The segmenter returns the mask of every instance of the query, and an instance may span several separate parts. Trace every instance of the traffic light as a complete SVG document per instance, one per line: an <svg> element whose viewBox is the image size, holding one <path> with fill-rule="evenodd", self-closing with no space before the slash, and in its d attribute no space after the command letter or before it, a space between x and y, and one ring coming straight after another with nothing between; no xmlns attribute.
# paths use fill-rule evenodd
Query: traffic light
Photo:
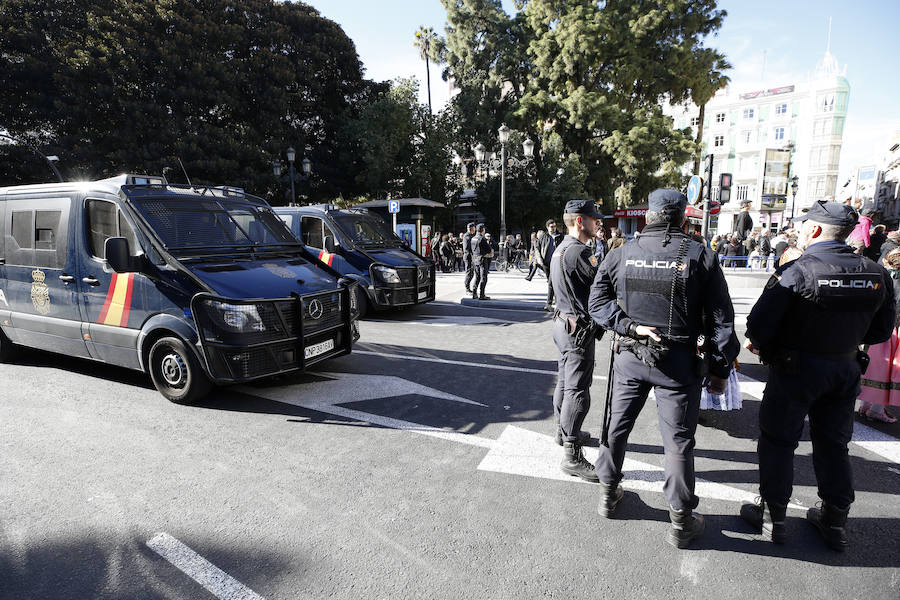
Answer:
<svg viewBox="0 0 900 600"><path fill-rule="evenodd" d="M719 182L719 200L721 204L729 203L732 184L732 173L720 173Z"/></svg>

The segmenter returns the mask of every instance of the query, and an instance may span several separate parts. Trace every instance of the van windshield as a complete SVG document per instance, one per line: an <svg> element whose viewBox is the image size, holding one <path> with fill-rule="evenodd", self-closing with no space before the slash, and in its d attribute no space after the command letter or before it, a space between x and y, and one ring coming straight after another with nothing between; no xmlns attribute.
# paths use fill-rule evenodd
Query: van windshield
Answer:
<svg viewBox="0 0 900 600"><path fill-rule="evenodd" d="M300 245L283 223L267 205L242 199L183 196L157 196L135 197L130 199L162 241L169 251L190 253L204 251L247 249Z"/></svg>
<svg viewBox="0 0 900 600"><path fill-rule="evenodd" d="M396 237L383 220L373 215L352 213L331 213L332 217L343 232L357 245L365 247L393 247L402 245L400 239Z"/></svg>

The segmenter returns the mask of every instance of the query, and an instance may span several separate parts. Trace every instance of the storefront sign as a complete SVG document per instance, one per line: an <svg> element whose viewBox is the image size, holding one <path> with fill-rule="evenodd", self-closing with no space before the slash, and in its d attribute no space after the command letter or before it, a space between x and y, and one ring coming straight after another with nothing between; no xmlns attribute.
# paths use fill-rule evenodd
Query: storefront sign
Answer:
<svg viewBox="0 0 900 600"><path fill-rule="evenodd" d="M795 86L791 85L789 86L785 86L741 94L738 97L743 100L765 97L794 92Z"/></svg>

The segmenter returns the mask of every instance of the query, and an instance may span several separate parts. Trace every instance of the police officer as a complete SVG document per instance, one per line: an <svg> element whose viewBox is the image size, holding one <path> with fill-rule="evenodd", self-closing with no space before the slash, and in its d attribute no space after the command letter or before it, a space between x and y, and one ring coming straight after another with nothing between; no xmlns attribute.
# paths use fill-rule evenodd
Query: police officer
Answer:
<svg viewBox="0 0 900 600"><path fill-rule="evenodd" d="M485 293L485 289L491 262L494 254L490 241L485 236L485 227L482 223L476 227L477 232L470 242L470 246L472 254L472 260L474 264L474 280L471 291L473 299L486 300L491 300Z"/></svg>
<svg viewBox="0 0 900 600"><path fill-rule="evenodd" d="M471 241L476 232L476 228L475 223L467 223L467 232L464 234L462 243L463 247L463 254L465 269L465 288L467 293L472 293L470 286L470 284L474 275L474 265L472 255L472 250Z"/></svg>
<svg viewBox="0 0 900 600"><path fill-rule="evenodd" d="M870 260L858 255L843 241L854 228L859 216L852 207L831 202L817 202L803 217L797 245L806 250L799 258L777 269L747 319L747 347L771 367L759 412L760 435L758 445L761 495L757 503L742 506L741 516L768 539L779 544L786 540L784 518L792 490L794 454L808 414L813 451L813 464L822 505L808 510L807 519L816 526L828 547L843 552L848 546L845 524L854 495L847 447L852 435L854 402L860 391L860 375L867 357L858 351L859 344L876 344L889 340L895 321L894 291L888 272Z"/></svg>
<svg viewBox="0 0 900 600"><path fill-rule="evenodd" d="M734 313L726 282L715 253L682 231L687 197L675 189L658 189L650 194L646 222L640 236L611 251L599 267L590 295L589 312L599 327L615 330L614 378L608 428L608 447L601 446L596 468L602 489L598 512L609 518L624 495L620 484L628 437L650 390L654 388L665 455L665 495L670 507L671 530L666 541L682 549L704 532L703 516L692 514L699 501L695 493L694 450L704 363L708 368L707 389L713 393L723 393L739 344L734 332ZM698 356L698 337L703 335L705 360Z"/></svg>
<svg viewBox="0 0 900 600"><path fill-rule="evenodd" d="M595 352L594 325L590 318L587 307L591 284L599 262L586 244L595 234L598 219L603 218L596 211L591 200L572 200L567 203L563 219L568 231L553 252L550 262L550 279L556 290L557 308L554 314L553 337L559 351L558 366L558 379L553 398L554 412L558 422L557 443L564 446L564 457L560 467L564 473L592 482L599 482L594 468L583 456L582 447L590 438L590 434L580 429L590 407L590 386L592 382Z"/></svg>

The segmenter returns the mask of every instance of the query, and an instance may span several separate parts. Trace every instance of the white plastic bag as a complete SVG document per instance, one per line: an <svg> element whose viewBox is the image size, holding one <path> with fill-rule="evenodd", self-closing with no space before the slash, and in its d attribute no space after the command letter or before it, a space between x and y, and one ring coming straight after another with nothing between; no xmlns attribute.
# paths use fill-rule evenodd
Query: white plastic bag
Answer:
<svg viewBox="0 0 900 600"><path fill-rule="evenodd" d="M742 399L740 387L737 377L736 369L732 368L728 378L725 393L720 395L711 394L704 388L701 394L700 410L716 410L721 411L740 410L742 407Z"/></svg>

